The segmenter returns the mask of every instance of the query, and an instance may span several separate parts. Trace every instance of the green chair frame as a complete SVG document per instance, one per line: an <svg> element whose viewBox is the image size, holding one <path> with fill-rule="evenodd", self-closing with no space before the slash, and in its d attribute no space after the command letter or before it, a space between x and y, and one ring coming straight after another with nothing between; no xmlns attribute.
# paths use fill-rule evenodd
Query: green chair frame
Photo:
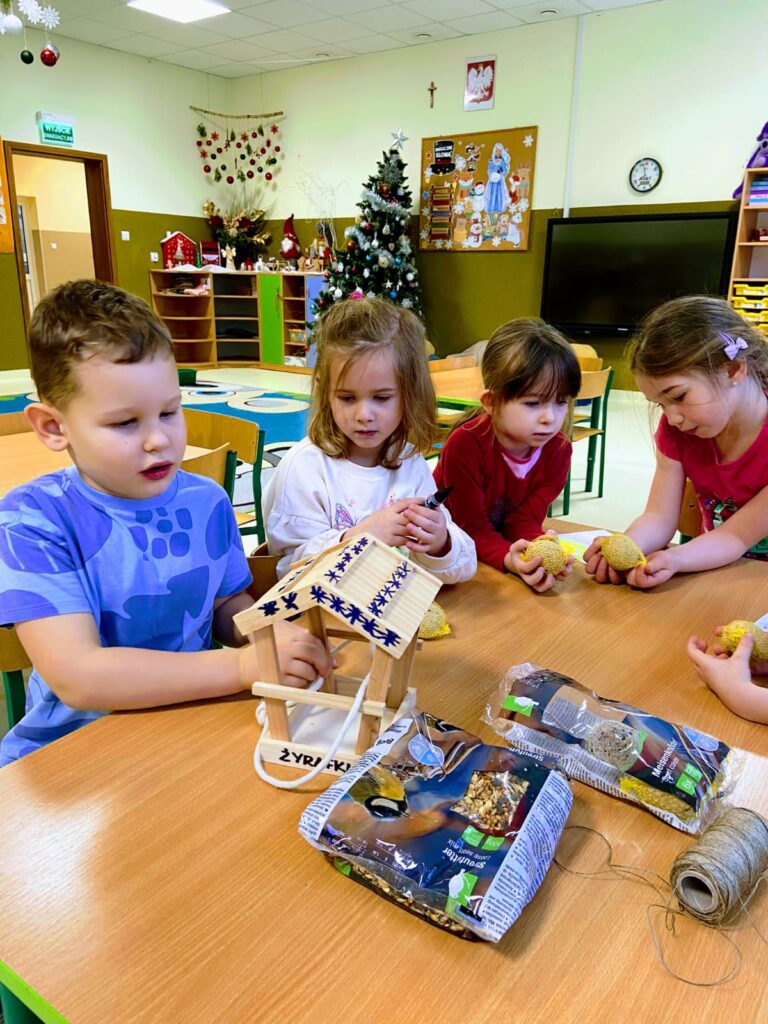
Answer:
<svg viewBox="0 0 768 1024"><path fill-rule="evenodd" d="M588 439L588 448L585 492L591 492L594 485L594 474L598 440L600 443L600 456L598 478L598 498L603 497L604 485L605 453L607 426L608 402L614 377L614 368L609 368L608 377L603 395L592 399L589 420L589 429L596 431ZM562 515L567 516L570 509L571 479L571 469L569 471L563 492L563 506ZM550 507L550 516L552 511Z"/></svg>

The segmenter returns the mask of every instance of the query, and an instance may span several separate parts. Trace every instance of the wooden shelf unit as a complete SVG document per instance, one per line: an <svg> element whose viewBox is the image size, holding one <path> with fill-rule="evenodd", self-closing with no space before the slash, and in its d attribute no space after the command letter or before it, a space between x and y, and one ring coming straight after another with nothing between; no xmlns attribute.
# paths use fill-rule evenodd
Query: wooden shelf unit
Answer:
<svg viewBox="0 0 768 1024"><path fill-rule="evenodd" d="M768 250L768 241L757 241L752 237L758 227L768 229L768 204L750 204L752 186L755 181L763 181L768 186L768 168L748 168L745 173L739 213L732 269L728 295L730 304L743 316L768 336Z"/></svg>
<svg viewBox="0 0 768 1024"><path fill-rule="evenodd" d="M301 337L313 319L312 304L324 282L322 274L309 272L267 273L240 271L212 271L204 268L197 270L150 270L150 281L153 310L171 331L177 361L186 365L212 365L219 362L283 364L286 356L303 356L306 351L305 341ZM198 296L173 293L168 290L186 283L196 285L207 279L210 293Z"/></svg>

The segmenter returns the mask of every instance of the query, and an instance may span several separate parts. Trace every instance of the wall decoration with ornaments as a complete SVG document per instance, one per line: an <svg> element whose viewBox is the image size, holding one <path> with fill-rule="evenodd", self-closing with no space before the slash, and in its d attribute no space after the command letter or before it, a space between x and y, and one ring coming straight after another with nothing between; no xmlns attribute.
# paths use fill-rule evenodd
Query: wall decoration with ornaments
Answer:
<svg viewBox="0 0 768 1024"><path fill-rule="evenodd" d="M199 116L196 126L196 146L202 172L210 182L233 186L260 179L266 183L273 180L284 154L278 120L284 117L283 111L260 114L228 114L210 111L193 106L189 108Z"/></svg>
<svg viewBox="0 0 768 1024"><path fill-rule="evenodd" d="M13 0L0 0L0 35L22 36L23 46L19 54L20 60L26 65L34 64L35 56L27 39L27 27L38 27L44 29L47 35L60 24L60 16L58 10L49 4L40 3L36 0L17 0L16 7L19 13L14 10ZM60 56L59 48L49 39L44 44L38 57L44 66L53 67L58 63Z"/></svg>

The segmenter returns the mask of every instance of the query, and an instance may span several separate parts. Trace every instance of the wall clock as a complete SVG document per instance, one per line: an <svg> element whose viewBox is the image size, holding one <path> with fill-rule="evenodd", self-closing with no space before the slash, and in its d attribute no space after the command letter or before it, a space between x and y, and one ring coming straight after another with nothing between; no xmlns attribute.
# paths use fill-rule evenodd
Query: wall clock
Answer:
<svg viewBox="0 0 768 1024"><path fill-rule="evenodd" d="M654 189L660 182L662 175L662 169L659 161L651 157L645 157L635 162L629 173L629 182L633 190L639 193L647 193Z"/></svg>

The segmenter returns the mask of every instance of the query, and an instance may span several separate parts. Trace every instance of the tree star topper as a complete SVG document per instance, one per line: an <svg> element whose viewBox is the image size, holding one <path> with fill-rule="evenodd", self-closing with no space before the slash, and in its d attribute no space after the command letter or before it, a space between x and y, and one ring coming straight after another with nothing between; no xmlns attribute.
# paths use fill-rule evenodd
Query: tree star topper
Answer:
<svg viewBox="0 0 768 1024"><path fill-rule="evenodd" d="M394 141L391 148L395 149L402 150L404 143L409 140L404 134L403 130L401 128L396 132L391 134Z"/></svg>

